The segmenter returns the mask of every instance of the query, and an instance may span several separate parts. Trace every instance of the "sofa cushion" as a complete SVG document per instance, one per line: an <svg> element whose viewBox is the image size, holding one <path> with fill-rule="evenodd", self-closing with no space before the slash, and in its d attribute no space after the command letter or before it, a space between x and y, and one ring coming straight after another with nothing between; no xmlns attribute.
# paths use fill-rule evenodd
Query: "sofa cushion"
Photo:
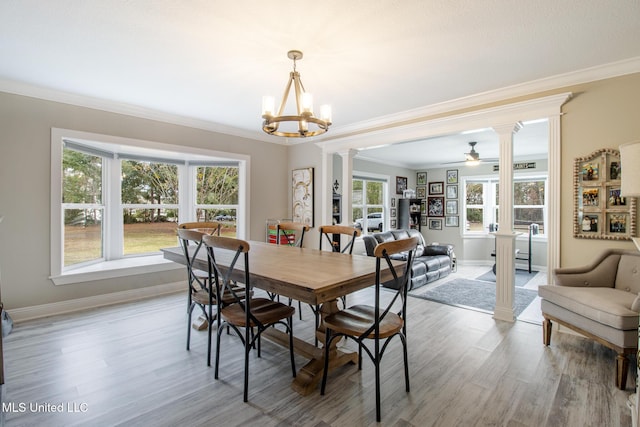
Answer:
<svg viewBox="0 0 640 427"><path fill-rule="evenodd" d="M615 288L626 291L632 292L637 295L640 291L640 257L629 255L621 255L616 274Z"/></svg>
<svg viewBox="0 0 640 427"><path fill-rule="evenodd" d="M617 289L605 287L569 287L550 285L544 285L538 287L538 293L542 298L551 302L572 312L616 329L631 330L638 328L638 312L632 310L631 307L637 294Z"/></svg>

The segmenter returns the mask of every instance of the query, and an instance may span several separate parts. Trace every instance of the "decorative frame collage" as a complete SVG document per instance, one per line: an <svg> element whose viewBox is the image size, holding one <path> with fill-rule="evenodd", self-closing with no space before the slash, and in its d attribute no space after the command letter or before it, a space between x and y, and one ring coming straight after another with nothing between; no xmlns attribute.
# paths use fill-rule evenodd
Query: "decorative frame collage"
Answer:
<svg viewBox="0 0 640 427"><path fill-rule="evenodd" d="M421 199L420 214L421 212L420 221L420 226L427 226L426 208L427 192L427 172L417 172L416 177L416 198Z"/></svg>
<svg viewBox="0 0 640 427"><path fill-rule="evenodd" d="M446 170L446 181L433 181L429 182L427 179L427 172L417 172L416 187L416 197L422 199L421 212L421 225L426 226L431 230L443 230L443 225L446 227L459 227L459 213L458 188L459 178L457 169Z"/></svg>
<svg viewBox="0 0 640 427"><path fill-rule="evenodd" d="M459 227L459 214L458 187L459 181L458 170L446 170L446 183L445 216L445 227Z"/></svg>
<svg viewBox="0 0 640 427"><path fill-rule="evenodd" d="M574 237L592 239L615 240L629 240L636 235L636 198L620 196L622 170L620 166L620 154L618 150L612 149L601 149L593 152L587 156L576 158L574 162Z"/></svg>

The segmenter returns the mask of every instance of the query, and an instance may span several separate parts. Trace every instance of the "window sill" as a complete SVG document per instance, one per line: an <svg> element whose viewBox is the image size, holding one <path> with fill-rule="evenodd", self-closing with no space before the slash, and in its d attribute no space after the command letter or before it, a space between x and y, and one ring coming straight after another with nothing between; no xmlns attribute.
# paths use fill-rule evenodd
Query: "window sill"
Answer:
<svg viewBox="0 0 640 427"><path fill-rule="evenodd" d="M49 277L55 285L62 285L87 282L98 280L129 276L148 273L152 273L180 269L184 267L164 258L162 254L157 255L129 258L112 261L107 261L100 263L65 272L60 275Z"/></svg>

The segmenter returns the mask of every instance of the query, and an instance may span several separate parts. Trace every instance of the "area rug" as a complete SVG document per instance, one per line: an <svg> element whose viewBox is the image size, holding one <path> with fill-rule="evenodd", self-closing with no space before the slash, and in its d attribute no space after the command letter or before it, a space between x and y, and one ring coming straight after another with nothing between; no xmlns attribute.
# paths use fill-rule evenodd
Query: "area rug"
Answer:
<svg viewBox="0 0 640 427"><path fill-rule="evenodd" d="M492 313L495 307L496 295L496 284L489 283L476 280L459 278L445 283L437 287L433 288L421 293L410 293L411 296L459 307L470 308ZM520 288L515 288L515 313L516 318L537 296L537 291Z"/></svg>
<svg viewBox="0 0 640 427"><path fill-rule="evenodd" d="M537 273L537 271L533 271L530 273L526 270L520 269L516 269L515 273L515 286L522 287L528 283ZM478 280L496 283L496 277L492 270L490 270L474 280Z"/></svg>

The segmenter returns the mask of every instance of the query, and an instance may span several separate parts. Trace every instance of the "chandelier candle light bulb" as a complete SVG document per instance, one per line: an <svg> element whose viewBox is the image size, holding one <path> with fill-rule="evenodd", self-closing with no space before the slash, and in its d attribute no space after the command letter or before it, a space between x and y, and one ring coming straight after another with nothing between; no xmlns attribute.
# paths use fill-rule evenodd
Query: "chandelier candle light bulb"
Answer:
<svg viewBox="0 0 640 427"><path fill-rule="evenodd" d="M300 73L296 71L296 61L302 59L303 55L302 51L290 50L287 57L293 60L293 70L290 74L281 103L276 114L276 106L273 96L264 96L262 102L263 131L271 135L293 138L298 137L312 137L325 133L331 124L331 109L327 104L320 107L321 114L320 118L313 116L313 98L311 94L306 92L300 77ZM292 85L295 93L296 115L283 115ZM281 125L290 127L289 130L280 128ZM314 125L314 130L309 129L310 125Z"/></svg>

